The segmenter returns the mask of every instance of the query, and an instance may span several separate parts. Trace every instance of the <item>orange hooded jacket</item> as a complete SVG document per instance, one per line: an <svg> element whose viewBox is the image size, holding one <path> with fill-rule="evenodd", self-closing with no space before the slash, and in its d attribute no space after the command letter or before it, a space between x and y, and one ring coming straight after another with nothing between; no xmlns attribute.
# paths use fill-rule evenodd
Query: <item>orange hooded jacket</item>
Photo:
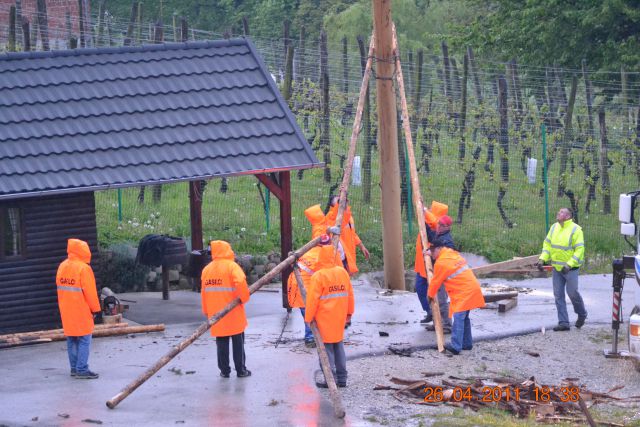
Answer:
<svg viewBox="0 0 640 427"><path fill-rule="evenodd" d="M299 258L297 262L301 277L306 290L308 290L311 282L311 278L315 271L320 247L316 246ZM294 274L292 272L289 276L287 283L288 286L287 291L288 303L291 308L305 308L305 302L299 290L298 284Z"/></svg>
<svg viewBox="0 0 640 427"><path fill-rule="evenodd" d="M86 242L81 240L72 238L68 240L67 252L69 257L61 263L57 271L56 280L59 307L65 336L86 336L93 332L94 324L92 312L96 313L101 311L100 303L97 294L96 284L92 268L89 265L91 258L90 248Z"/></svg>
<svg viewBox="0 0 640 427"><path fill-rule="evenodd" d="M343 267L336 265L340 261L332 245L320 247L317 265L317 271L313 274L307 294L305 318L305 322L309 323L315 319L324 343L336 343L343 340L345 324L348 316L352 315L354 311L354 297L349 275Z"/></svg>
<svg viewBox="0 0 640 427"><path fill-rule="evenodd" d="M434 274L428 289L428 297L435 298L438 290L443 283L451 301L449 312L449 318L455 313L483 307L486 305L481 290L480 285L474 274L464 258L456 251L452 249L443 247L434 265Z"/></svg>
<svg viewBox="0 0 640 427"><path fill-rule="evenodd" d="M426 225L433 230L435 230L439 219L443 216L448 214L448 205L433 200L432 202L430 211L425 210L424 216ZM414 271L424 278L427 278L426 269L422 252L423 248L421 239L419 234L417 235Z"/></svg>
<svg viewBox="0 0 640 427"><path fill-rule="evenodd" d="M201 277L202 312L209 318L221 310L237 297L242 302L211 327L211 336L220 337L235 335L243 332L247 325L244 304L249 301L250 295L245 274L240 266L234 262L234 253L228 242L219 240L210 242L212 260L203 270Z"/></svg>
<svg viewBox="0 0 640 427"><path fill-rule="evenodd" d="M350 276L353 275L359 271L356 262L356 247L361 244L361 240L355 230L355 226L349 205L347 206L343 214L343 219L341 225L340 241L344 249ZM336 223L339 206L337 203L333 206L332 206L326 216L326 221L329 226L334 226Z"/></svg>
<svg viewBox="0 0 640 427"><path fill-rule="evenodd" d="M306 209L304 212L305 215L312 226L312 239L313 239L323 234L325 234L328 227L326 218L319 204L316 204Z"/></svg>

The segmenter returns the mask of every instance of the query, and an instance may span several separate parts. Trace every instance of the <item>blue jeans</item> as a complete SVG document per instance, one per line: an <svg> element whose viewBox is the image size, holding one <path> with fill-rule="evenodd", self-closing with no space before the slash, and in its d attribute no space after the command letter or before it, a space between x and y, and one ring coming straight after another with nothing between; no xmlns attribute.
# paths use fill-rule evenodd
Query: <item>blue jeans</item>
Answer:
<svg viewBox="0 0 640 427"><path fill-rule="evenodd" d="M416 273L415 288L421 305L424 311L428 314L432 314L430 305L428 302L427 296L428 286L427 279ZM450 326L451 323L448 314L449 308L448 297L444 285L439 288L437 295L443 326Z"/></svg>
<svg viewBox="0 0 640 427"><path fill-rule="evenodd" d="M67 347L70 366L71 371L79 374L83 374L89 371L88 361L92 336L91 334L81 336L67 336Z"/></svg>
<svg viewBox="0 0 640 427"><path fill-rule="evenodd" d="M579 269L573 269L565 274L554 269L552 279L553 285L553 289L558 316L558 324L569 326L569 318L566 305L565 290L571 301L575 312L579 317L586 318L587 314L583 300L578 290L578 275Z"/></svg>
<svg viewBox="0 0 640 427"><path fill-rule="evenodd" d="M453 314L453 321L451 337L451 347L459 352L462 350L471 350L473 345L470 319L469 314L469 310Z"/></svg>
<svg viewBox="0 0 640 427"><path fill-rule="evenodd" d="M312 331L309 325L310 324L304 323L305 327L304 340L306 342L314 341L314 339ZM300 311L304 321L305 315L305 308L300 308Z"/></svg>

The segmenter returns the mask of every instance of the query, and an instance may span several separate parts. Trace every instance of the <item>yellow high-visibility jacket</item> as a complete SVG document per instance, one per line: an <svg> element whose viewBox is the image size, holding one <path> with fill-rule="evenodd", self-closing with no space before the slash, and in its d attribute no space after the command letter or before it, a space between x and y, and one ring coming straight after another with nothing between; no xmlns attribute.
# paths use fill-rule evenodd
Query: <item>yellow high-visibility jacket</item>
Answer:
<svg viewBox="0 0 640 427"><path fill-rule="evenodd" d="M562 226L557 222L551 227L543 243L543 249L539 259L545 262L550 260L553 267L559 271L566 265L572 268L582 266L584 259L584 240L582 228L571 220L566 220Z"/></svg>

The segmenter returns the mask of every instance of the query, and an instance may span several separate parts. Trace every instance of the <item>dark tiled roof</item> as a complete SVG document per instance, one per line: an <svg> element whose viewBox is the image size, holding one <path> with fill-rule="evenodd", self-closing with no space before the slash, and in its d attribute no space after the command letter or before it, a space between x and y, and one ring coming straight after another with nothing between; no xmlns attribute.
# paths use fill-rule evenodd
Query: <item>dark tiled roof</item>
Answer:
<svg viewBox="0 0 640 427"><path fill-rule="evenodd" d="M224 41L184 43L124 48L112 48L30 53L12 53L0 56L0 199L33 195L43 192L77 191L272 171L315 167L319 163L251 42L243 39Z"/></svg>

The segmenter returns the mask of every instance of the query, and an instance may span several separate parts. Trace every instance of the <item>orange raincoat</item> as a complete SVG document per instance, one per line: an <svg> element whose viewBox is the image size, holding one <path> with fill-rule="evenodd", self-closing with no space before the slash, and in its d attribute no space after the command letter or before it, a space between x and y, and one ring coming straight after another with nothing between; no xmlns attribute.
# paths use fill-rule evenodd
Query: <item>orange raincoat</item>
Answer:
<svg viewBox="0 0 640 427"><path fill-rule="evenodd" d="M236 298L240 298L241 304L237 306L211 327L211 335L215 337L222 337L234 335L241 333L245 330L247 323L244 306L250 297L245 274L240 266L234 262L234 253L228 242L219 240L210 242L212 261L203 270L201 278L201 284L202 312L209 318L221 310Z"/></svg>
<svg viewBox="0 0 640 427"><path fill-rule="evenodd" d="M319 204L316 204L306 209L304 213L307 218L312 226L312 234L311 238L313 239L323 234L325 234L328 227L325 215L322 210Z"/></svg>
<svg viewBox="0 0 640 427"><path fill-rule="evenodd" d="M356 247L361 244L361 240L355 230L355 226L349 205L347 206L344 212L341 227L340 241L344 249L348 267L349 273L351 276L359 271L356 262ZM333 227L336 223L339 205L337 203L333 206L332 206L326 216L327 224Z"/></svg>
<svg viewBox="0 0 640 427"><path fill-rule="evenodd" d="M456 251L452 249L443 247L434 265L434 274L428 289L427 296L434 299L439 288L443 283L450 300L449 317L456 313L486 306L481 290L480 285L474 274L464 258Z"/></svg>
<svg viewBox="0 0 640 427"><path fill-rule="evenodd" d="M72 238L68 240L67 252L69 257L61 263L57 271L56 280L59 307L65 336L82 336L92 334L94 327L93 314L102 311L97 294L96 284L92 268L89 265L91 258L91 253L88 244L84 241Z"/></svg>
<svg viewBox="0 0 640 427"><path fill-rule="evenodd" d="M425 210L424 216L426 225L433 230L435 230L439 219L443 216L448 214L448 205L436 201L432 201L431 207L430 211ZM427 278L426 269L422 252L423 249L420 235L418 235L416 243L416 249L414 271L424 278Z"/></svg>
<svg viewBox="0 0 640 427"><path fill-rule="evenodd" d="M332 245L320 247L316 271L311 278L311 284L308 290L306 304L305 322L309 323L315 319L321 336L324 343L336 343L343 340L346 321L348 316L352 315L354 311L354 297L349 275L343 267L336 265L340 262L337 254L334 255L334 249Z"/></svg>
<svg viewBox="0 0 640 427"><path fill-rule="evenodd" d="M301 277L306 290L308 290L311 282L311 276L315 273L318 255L320 247L316 246L303 255L297 262ZM291 308L305 308L305 302L299 290L298 284L294 274L292 272L289 276L287 284L288 286L287 291L288 303Z"/></svg>

